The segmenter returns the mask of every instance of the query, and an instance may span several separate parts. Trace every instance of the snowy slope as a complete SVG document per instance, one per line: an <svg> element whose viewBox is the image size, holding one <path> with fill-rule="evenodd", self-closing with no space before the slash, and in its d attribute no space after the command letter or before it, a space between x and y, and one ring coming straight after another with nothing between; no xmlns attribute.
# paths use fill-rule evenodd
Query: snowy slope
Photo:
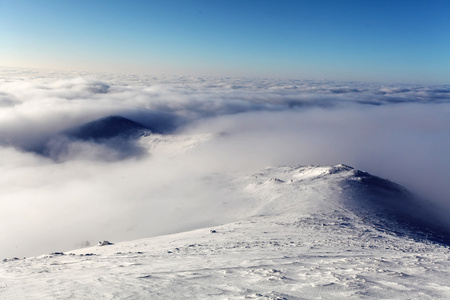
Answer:
<svg viewBox="0 0 450 300"><path fill-rule="evenodd" d="M298 166L270 167L250 175L220 175L208 179L225 188L235 191L236 198L231 208L227 209L229 203L223 202L223 212L239 220L223 225L163 236L102 246L98 246L22 259L7 259L0 266L0 298L5 299L269 299L420 299L450 299L450 248L442 237L448 237L445 230L424 218L424 206L398 185L344 165L331 166Z"/></svg>
<svg viewBox="0 0 450 300"><path fill-rule="evenodd" d="M186 135L151 134L146 136L141 137L139 141L139 145L146 149L147 153L153 156L162 157L169 157L182 154L189 150L194 148L199 145L212 139L218 135L208 134Z"/></svg>

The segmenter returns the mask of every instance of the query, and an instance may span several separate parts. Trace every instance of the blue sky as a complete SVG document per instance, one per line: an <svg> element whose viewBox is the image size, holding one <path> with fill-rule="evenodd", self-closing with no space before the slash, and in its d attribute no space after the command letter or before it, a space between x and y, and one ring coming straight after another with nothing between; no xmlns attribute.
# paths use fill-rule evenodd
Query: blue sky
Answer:
<svg viewBox="0 0 450 300"><path fill-rule="evenodd" d="M382 1L327 1L205 0L126 1L12 0L0 0L0 65L8 66L87 71L125 72L132 73L268 77L284 77L288 78L448 84L450 79L450 1Z"/></svg>

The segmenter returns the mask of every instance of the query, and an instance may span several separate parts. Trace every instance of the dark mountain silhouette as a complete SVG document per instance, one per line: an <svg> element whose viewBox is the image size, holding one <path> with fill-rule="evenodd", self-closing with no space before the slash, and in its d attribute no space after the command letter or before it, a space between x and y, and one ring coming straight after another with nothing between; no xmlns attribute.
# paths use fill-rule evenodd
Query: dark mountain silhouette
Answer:
<svg viewBox="0 0 450 300"><path fill-rule="evenodd" d="M114 160L118 160L145 155L146 151L138 142L139 137L150 135L153 131L149 128L139 123L120 116L107 116L72 128L52 137L41 144L29 150L43 156L51 158L57 161L70 159L79 155L83 155L83 151L90 144L99 149L107 150L108 155L101 157L97 159Z"/></svg>
<svg viewBox="0 0 450 300"><path fill-rule="evenodd" d="M152 130L136 122L120 116L107 116L109 117L102 118L71 129L65 133L70 137L85 140L92 140L97 141L114 138L122 138L129 139L151 134Z"/></svg>

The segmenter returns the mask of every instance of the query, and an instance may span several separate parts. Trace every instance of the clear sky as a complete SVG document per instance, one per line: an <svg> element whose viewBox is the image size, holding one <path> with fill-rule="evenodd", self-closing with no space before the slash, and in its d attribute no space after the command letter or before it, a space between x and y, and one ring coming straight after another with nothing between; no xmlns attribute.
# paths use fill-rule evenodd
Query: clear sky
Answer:
<svg viewBox="0 0 450 300"><path fill-rule="evenodd" d="M358 0L306 0L158 0L122 0L0 0L0 65L10 66L69 70L144 73L273 77L392 82L450 84L450 1L420 0Z"/></svg>

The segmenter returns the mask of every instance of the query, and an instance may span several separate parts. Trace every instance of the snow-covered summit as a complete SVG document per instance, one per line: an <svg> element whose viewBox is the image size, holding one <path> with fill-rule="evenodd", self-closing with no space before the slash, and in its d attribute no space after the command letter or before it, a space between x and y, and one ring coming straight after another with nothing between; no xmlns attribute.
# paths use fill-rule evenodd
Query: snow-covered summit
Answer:
<svg viewBox="0 0 450 300"><path fill-rule="evenodd" d="M450 250L443 237L449 237L444 229L424 217L425 206L399 185L344 165L330 166L295 166L269 167L252 174L233 177L220 175L208 179L219 187L233 190L235 197L226 202L219 208L226 222L218 226L208 226L192 231L127 242L112 241L115 244L61 252L24 259L7 259L0 266L0 297L6 299L20 298L131 299L335 299L343 298L402 299L444 299L450 297Z"/></svg>
<svg viewBox="0 0 450 300"><path fill-rule="evenodd" d="M401 186L395 183L345 165L341 164L333 166L296 166L274 167L267 168L248 178L250 182L246 188L255 198L263 194L268 200L258 208L261 215L275 214L285 217L290 216L295 217L301 215L315 213L327 214L338 211L358 220L362 220L381 230L394 234L407 236L414 239L426 239L450 245L450 233L443 223L435 216L431 206L427 201L416 197Z"/></svg>

